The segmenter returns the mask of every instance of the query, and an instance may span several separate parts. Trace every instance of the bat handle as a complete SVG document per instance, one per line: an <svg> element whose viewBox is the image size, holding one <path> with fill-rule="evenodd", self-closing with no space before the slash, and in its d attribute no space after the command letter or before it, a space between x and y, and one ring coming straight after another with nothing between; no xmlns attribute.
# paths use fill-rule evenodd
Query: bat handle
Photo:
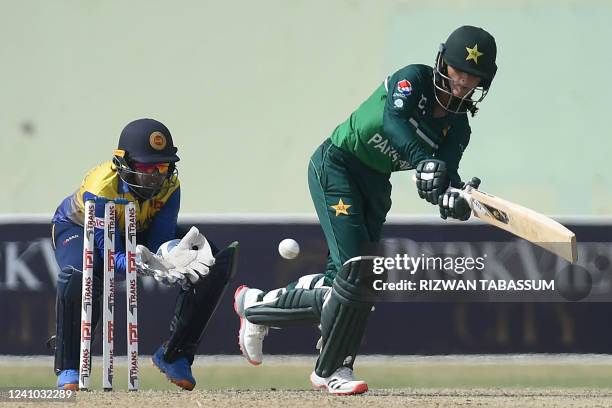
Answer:
<svg viewBox="0 0 612 408"><path fill-rule="evenodd" d="M472 177L472 178L467 184L473 188L477 190L481 183L481 180L477 177Z"/></svg>

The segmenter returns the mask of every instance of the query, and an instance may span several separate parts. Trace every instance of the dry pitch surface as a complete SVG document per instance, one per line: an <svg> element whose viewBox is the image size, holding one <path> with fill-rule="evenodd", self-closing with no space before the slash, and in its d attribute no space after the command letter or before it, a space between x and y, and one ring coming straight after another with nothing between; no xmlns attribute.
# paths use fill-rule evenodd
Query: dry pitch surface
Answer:
<svg viewBox="0 0 612 408"><path fill-rule="evenodd" d="M404 390L379 389L371 391L364 396L332 397L320 392L299 390L253 391L240 390L179 392L167 391L142 391L136 394L124 392L113 393L93 392L79 397L75 406L108 407L155 407L178 406L201 407L259 407L263 408L282 407L317 407L452 407L612 407L612 393L592 390L548 390L476 389L472 390L426 389ZM44 404L50 407L54 404Z"/></svg>
<svg viewBox="0 0 612 408"><path fill-rule="evenodd" d="M132 394L125 391L126 367L119 358L115 375L116 392L101 392L98 387L101 381L99 360L94 361L94 377L92 381L97 390L79 394L75 404L16 402L0 402L0 406L63 406L120 407L186 406L195 407L327 407L399 407L403 406L428 407L612 407L612 358L608 356L506 356L499 357L450 356L446 357L360 357L357 371L358 377L367 379L372 390L363 396L349 397L333 397L321 392L311 390L307 380L315 357L267 359L261 367L252 367L235 357L210 357L197 360L193 367L198 384L194 392L179 391L171 384L143 358L141 365L141 391ZM53 385L54 377L51 372L52 361L47 358L24 359L23 358L0 358L0 384L4 390L8 388L48 388Z"/></svg>

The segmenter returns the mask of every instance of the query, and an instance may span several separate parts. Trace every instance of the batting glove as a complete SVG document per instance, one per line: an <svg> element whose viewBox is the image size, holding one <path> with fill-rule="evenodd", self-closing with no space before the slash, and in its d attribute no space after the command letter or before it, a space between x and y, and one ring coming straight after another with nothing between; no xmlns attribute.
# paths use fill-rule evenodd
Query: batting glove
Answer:
<svg viewBox="0 0 612 408"><path fill-rule="evenodd" d="M416 168L416 185L419 196L434 205L438 204L439 199L449 186L450 181L445 161L433 159L427 159L419 163Z"/></svg>

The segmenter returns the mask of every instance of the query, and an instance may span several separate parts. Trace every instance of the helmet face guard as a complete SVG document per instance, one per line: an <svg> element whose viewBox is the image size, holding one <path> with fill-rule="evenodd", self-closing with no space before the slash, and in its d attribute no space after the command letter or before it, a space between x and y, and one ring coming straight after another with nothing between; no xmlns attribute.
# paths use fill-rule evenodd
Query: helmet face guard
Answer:
<svg viewBox="0 0 612 408"><path fill-rule="evenodd" d="M482 83L488 82L481 78L481 84L468 91L465 96L461 97L454 96L452 92L453 86L453 79L448 76L447 64L442 57L442 52L440 52L436 59L433 78L433 84L436 91L434 94L437 101L442 108L449 112L459 114L466 114L469 110L473 115L477 110L477 105L484 99L488 92L488 86ZM447 95L448 99L446 103L441 100L440 95Z"/></svg>
<svg viewBox="0 0 612 408"><path fill-rule="evenodd" d="M144 200L148 200L164 191L166 191L175 185L177 181L178 171L174 163L171 163L167 173L161 173L156 170L152 173L148 173L136 171L130 163L129 158L118 156L113 157L113 162L117 169L118 174L120 178L129 188L133 194Z"/></svg>

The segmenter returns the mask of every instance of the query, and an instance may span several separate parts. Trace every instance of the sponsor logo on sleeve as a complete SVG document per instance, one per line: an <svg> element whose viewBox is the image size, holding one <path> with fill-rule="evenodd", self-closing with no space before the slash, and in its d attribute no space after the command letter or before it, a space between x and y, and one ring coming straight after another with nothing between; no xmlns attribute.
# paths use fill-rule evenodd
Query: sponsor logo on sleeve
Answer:
<svg viewBox="0 0 612 408"><path fill-rule="evenodd" d="M397 92L405 96L411 95L412 91L412 86L411 84L408 80L405 79L401 80L397 83Z"/></svg>

